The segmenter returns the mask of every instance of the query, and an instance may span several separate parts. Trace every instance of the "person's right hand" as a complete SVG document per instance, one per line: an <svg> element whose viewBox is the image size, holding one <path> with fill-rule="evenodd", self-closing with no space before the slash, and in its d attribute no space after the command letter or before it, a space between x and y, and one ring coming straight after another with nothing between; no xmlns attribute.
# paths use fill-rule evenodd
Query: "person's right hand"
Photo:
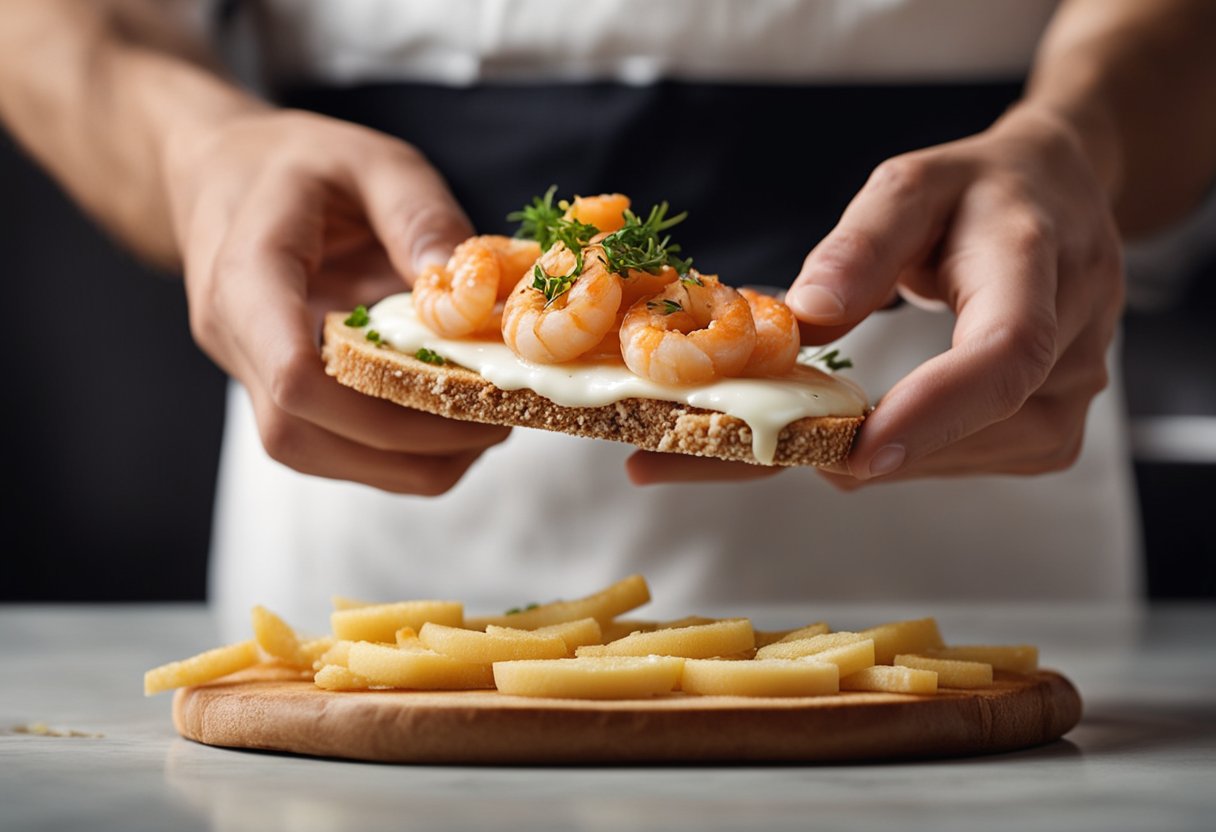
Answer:
<svg viewBox="0 0 1216 832"><path fill-rule="evenodd" d="M303 473L360 482L392 492L437 495L452 487L485 449L505 439L509 429L449 420L375 399L339 385L325 374L318 348L319 325L326 311L352 309L408 287L425 264L446 259L454 245L473 232L438 173L409 145L369 129L307 113L264 108L251 111L199 134L171 136L162 162L184 269L192 333L200 347L249 391L264 447L273 458Z"/></svg>

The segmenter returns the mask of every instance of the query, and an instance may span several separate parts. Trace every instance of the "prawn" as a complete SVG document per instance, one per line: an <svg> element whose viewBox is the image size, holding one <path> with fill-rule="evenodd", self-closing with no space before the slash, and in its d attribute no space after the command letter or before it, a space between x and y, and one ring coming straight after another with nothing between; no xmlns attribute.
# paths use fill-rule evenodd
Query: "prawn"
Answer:
<svg viewBox="0 0 1216 832"><path fill-rule="evenodd" d="M738 375L746 365L756 343L756 331L748 302L734 289L721 283L715 276L690 272L687 278L669 284L652 298L636 301L623 318L620 333L622 355L627 366L637 375L665 384L695 384L708 382L720 377Z"/></svg>
<svg viewBox="0 0 1216 832"><path fill-rule="evenodd" d="M625 227L625 212L630 208L631 202L628 196L615 193L587 197L577 196L565 212L564 219L577 221L595 227L599 232L611 233Z"/></svg>
<svg viewBox="0 0 1216 832"><path fill-rule="evenodd" d="M797 320L788 306L778 298L743 287L739 292L747 301L750 307L756 330L756 344L741 374L751 376L778 376L786 373L794 367L801 347L801 336Z"/></svg>
<svg viewBox="0 0 1216 832"><path fill-rule="evenodd" d="M502 334L504 342L519 356L538 363L551 364L573 360L601 344L613 328L621 302L621 279L607 270L602 261L602 250L594 241L582 251L583 268L566 289L549 299L542 290L534 288L532 272L523 276L507 299L502 315ZM553 245L535 264L547 275L567 275L574 271L578 259L561 243Z"/></svg>
<svg viewBox="0 0 1216 832"><path fill-rule="evenodd" d="M413 289L414 308L422 322L438 334L447 337L463 337L483 329L494 315L496 301L505 297L540 256L539 246L534 242L514 239L497 235L483 235L469 238L458 246L446 264L427 267L415 282Z"/></svg>

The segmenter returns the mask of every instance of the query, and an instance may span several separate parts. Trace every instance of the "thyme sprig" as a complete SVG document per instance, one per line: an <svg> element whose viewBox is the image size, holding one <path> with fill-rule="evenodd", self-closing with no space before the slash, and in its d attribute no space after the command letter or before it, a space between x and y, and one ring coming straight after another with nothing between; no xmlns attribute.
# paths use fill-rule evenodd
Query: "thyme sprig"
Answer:
<svg viewBox="0 0 1216 832"><path fill-rule="evenodd" d="M680 245L671 242L671 237L662 233L687 219L687 211L668 218L668 202L653 206L645 221L630 210L625 210L625 226L607 236L602 242L604 264L609 270L624 277L631 270L641 270L655 275L664 265L674 268L681 277L685 276L691 267L692 260L679 258L675 255L681 251Z"/></svg>
<svg viewBox="0 0 1216 832"><path fill-rule="evenodd" d="M647 301L647 307L652 310L659 311L665 315L670 315L675 313L684 311L683 306L677 301L669 299L664 299L661 301Z"/></svg>
<svg viewBox="0 0 1216 832"><path fill-rule="evenodd" d="M516 238L531 239L537 241L543 251L548 250L557 239L556 230L568 207L568 203L563 200L554 205L554 197L558 186L552 185L543 196L534 196L530 204L517 211L507 214L507 220L511 222L519 222L520 226L516 233Z"/></svg>
<svg viewBox="0 0 1216 832"><path fill-rule="evenodd" d="M839 349L833 349L829 351L821 350L813 355L810 360L813 362L819 362L825 365L830 371L834 372L843 369L851 368L854 364L849 358L841 356Z"/></svg>

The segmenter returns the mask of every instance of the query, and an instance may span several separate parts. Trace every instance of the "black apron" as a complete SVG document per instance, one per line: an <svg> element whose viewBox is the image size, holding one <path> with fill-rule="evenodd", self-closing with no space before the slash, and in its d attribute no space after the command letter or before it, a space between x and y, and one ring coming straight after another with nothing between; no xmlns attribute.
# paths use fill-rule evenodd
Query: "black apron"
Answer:
<svg viewBox="0 0 1216 832"><path fill-rule="evenodd" d="M479 233L514 233L504 216L555 183L561 195L619 192L632 196L636 211L666 199L674 212L687 210L690 218L672 234L699 269L735 284L789 285L809 249L831 229L874 166L890 156L972 134L986 128L1021 94L1020 82L917 86L785 86L665 82L644 88L616 84L492 85L469 88L403 83L283 90L279 103L363 124L411 142L442 172Z"/></svg>

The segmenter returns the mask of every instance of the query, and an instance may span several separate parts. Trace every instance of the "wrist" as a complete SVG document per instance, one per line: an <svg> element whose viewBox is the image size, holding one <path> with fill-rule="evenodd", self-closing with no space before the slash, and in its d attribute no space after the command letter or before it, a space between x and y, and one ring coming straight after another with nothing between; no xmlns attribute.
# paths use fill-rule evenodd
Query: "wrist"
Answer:
<svg viewBox="0 0 1216 832"><path fill-rule="evenodd" d="M995 131L1021 131L1032 135L1049 136L1072 145L1078 157L1086 161L1108 204L1113 207L1118 199L1123 183L1123 155L1112 120L1099 106L1064 106L1030 97L1016 104L993 125Z"/></svg>

